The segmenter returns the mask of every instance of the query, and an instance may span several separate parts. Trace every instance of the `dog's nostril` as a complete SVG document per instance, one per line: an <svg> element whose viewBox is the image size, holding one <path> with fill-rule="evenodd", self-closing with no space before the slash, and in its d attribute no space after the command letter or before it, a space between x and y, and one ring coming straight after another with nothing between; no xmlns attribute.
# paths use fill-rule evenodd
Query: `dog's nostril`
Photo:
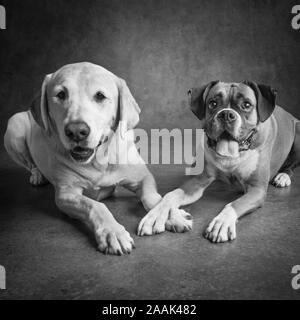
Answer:
<svg viewBox="0 0 300 320"><path fill-rule="evenodd" d="M234 113L230 112L229 112L228 116L229 120L235 120L235 118L236 118Z"/></svg>
<svg viewBox="0 0 300 320"><path fill-rule="evenodd" d="M67 129L65 129L65 133L67 137L72 137L73 134L71 130Z"/></svg>
<svg viewBox="0 0 300 320"><path fill-rule="evenodd" d="M88 134L87 130L82 130L78 133L80 133L80 135L84 136Z"/></svg>

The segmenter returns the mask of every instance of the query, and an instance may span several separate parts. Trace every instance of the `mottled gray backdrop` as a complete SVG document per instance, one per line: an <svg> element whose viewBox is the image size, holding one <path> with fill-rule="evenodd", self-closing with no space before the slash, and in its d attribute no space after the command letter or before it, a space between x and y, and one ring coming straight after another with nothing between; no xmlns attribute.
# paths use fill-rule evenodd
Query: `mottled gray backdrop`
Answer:
<svg viewBox="0 0 300 320"><path fill-rule="evenodd" d="M26 108L32 97L39 88L44 75L70 62L89 61L102 65L122 77L126 79L134 95L142 108L141 127L193 128L197 126L197 121L188 110L186 93L189 87L203 84L214 79L233 81L248 79L270 84L279 90L278 102L300 118L300 31L293 30L291 26L291 9L298 1L254 0L84 0L79 1L61 0L7 0L1 2L7 9L7 31L0 30L1 47L0 58L0 99L1 133L8 117L15 112Z"/></svg>

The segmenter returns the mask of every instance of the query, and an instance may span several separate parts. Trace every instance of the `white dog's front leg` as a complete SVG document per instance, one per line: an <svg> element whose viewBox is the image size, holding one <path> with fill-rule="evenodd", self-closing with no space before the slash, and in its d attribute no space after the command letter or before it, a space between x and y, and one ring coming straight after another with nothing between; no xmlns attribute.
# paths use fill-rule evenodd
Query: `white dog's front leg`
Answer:
<svg viewBox="0 0 300 320"><path fill-rule="evenodd" d="M150 211L153 208L160 202L162 198L160 194L157 191L157 189L155 181L152 175L150 174L144 178L141 182L137 191L137 195L139 196L144 207L146 211Z"/></svg>
<svg viewBox="0 0 300 320"><path fill-rule="evenodd" d="M93 200L87 197L82 195L82 190L70 188L60 188L56 190L55 197L57 206L64 212L68 214L70 217L78 219L82 221L94 232L99 250L104 253L120 255L124 253L130 253L134 247L134 242L129 233L125 229L125 228L116 221L111 213L104 204Z"/></svg>
<svg viewBox="0 0 300 320"><path fill-rule="evenodd" d="M174 206L175 200L172 192L166 196L153 208L144 217L140 222L138 228L137 234L141 236L148 235L158 234L164 232L166 229L173 232L184 232L192 229L192 219L191 215L187 212Z"/></svg>
<svg viewBox="0 0 300 320"><path fill-rule="evenodd" d="M140 199L146 211L152 212L152 210L162 199L161 195L157 191L156 184L154 179L151 173L147 171L147 173L140 182L131 182L124 184L124 188L125 187L134 192ZM165 231L165 223L167 219L168 215L164 218L163 215L152 213L151 215L147 214L142 220L139 225L137 233L139 235L150 235L163 232Z"/></svg>
<svg viewBox="0 0 300 320"><path fill-rule="evenodd" d="M139 224L137 232L138 235L149 235L161 233L165 231L165 223L168 217L168 214L165 215L155 212L153 214L152 209L159 204L162 199L161 195L157 192L156 184L152 174L148 174L133 188L129 183L126 187L136 192L137 195L140 199L146 211L148 211L152 212L149 216L149 213L143 218Z"/></svg>

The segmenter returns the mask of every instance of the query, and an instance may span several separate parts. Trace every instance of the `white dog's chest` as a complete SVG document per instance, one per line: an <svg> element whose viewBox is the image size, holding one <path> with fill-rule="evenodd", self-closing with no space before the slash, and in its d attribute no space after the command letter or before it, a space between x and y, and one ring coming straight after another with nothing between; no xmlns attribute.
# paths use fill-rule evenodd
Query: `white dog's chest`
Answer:
<svg viewBox="0 0 300 320"><path fill-rule="evenodd" d="M82 190L85 195L91 198L96 199L103 198L107 194L111 193L117 185L128 185L133 189L137 188L139 178L144 172L144 162L140 159L133 143L129 151L137 158L137 165L132 166L128 165L110 164L107 162L102 163L98 161L97 157L90 163L85 165L81 165L75 162L66 154L54 145L37 125L33 122L31 126L31 131L28 136L28 145L33 159L41 173L56 187L67 187Z"/></svg>
<svg viewBox="0 0 300 320"><path fill-rule="evenodd" d="M120 176L115 172L108 167L103 167L102 170L98 168L89 167L81 169L74 168L75 173L78 177L79 182L84 189L91 192L95 191L96 192L103 188L111 187L112 186L116 186L120 181ZM70 171L68 173L70 176Z"/></svg>

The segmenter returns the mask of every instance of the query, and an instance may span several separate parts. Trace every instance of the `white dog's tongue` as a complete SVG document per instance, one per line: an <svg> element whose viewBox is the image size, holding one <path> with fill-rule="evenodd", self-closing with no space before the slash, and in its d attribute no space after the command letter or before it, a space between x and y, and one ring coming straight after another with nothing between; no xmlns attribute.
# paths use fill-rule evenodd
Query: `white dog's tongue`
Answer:
<svg viewBox="0 0 300 320"><path fill-rule="evenodd" d="M218 153L223 156L232 157L238 157L239 155L239 145L237 141L222 139L221 140L217 142L216 149L217 153Z"/></svg>

